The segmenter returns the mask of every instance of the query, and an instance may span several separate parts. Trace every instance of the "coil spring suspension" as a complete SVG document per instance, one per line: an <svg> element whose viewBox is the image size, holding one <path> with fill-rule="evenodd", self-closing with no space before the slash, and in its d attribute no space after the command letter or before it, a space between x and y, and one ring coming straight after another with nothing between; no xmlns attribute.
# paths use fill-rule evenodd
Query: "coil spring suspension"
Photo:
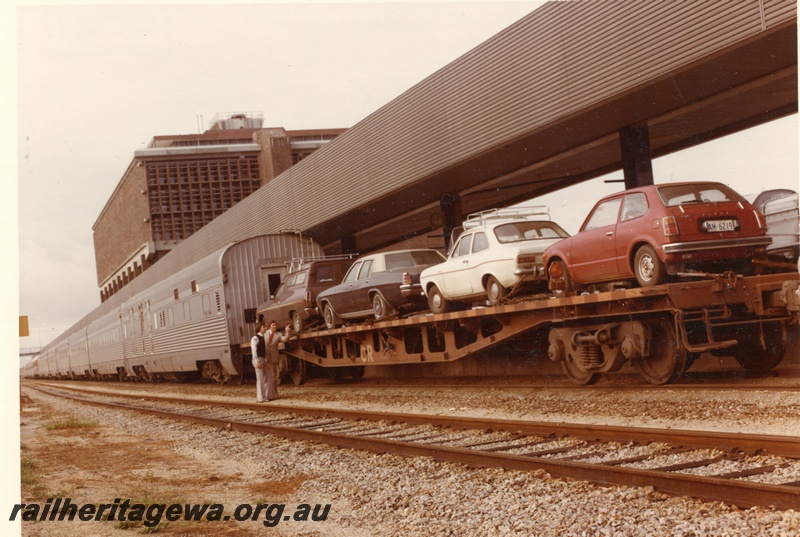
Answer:
<svg viewBox="0 0 800 537"><path fill-rule="evenodd" d="M578 347L579 359L581 364L584 369L588 370L592 368L599 367L603 364L603 355L600 347L595 345L583 345Z"/></svg>

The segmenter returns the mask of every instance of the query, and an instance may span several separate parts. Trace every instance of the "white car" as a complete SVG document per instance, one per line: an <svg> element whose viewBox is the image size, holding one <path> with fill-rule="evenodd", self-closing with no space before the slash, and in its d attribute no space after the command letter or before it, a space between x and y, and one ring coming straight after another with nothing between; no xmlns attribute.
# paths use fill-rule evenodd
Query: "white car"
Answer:
<svg viewBox="0 0 800 537"><path fill-rule="evenodd" d="M508 209L496 209L470 215L463 225L464 230L452 246L445 262L426 269L421 273L420 281L431 311L436 314L449 311L462 303L487 302L491 305L497 305L507 297L547 281L541 256L547 247L569 236L559 225L551 221L546 207L537 206Z"/></svg>

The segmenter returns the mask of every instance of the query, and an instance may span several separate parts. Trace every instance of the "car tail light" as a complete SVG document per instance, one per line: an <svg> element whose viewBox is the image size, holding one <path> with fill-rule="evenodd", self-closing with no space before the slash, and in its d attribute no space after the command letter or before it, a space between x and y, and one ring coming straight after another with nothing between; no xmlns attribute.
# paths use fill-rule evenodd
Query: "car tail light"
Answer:
<svg viewBox="0 0 800 537"><path fill-rule="evenodd" d="M518 265L533 264L537 262L537 256L534 254L523 254L517 256L516 261Z"/></svg>
<svg viewBox="0 0 800 537"><path fill-rule="evenodd" d="M757 221L758 223L759 229L764 229L766 228L766 224L765 219L762 213L754 208L754 213Z"/></svg>
<svg viewBox="0 0 800 537"><path fill-rule="evenodd" d="M563 276L564 268L561 262L557 261L552 263L548 269L548 273L552 279L559 279Z"/></svg>
<svg viewBox="0 0 800 537"><path fill-rule="evenodd" d="M411 276L408 272L404 272L402 276L402 284L405 285L411 285L412 283Z"/></svg>
<svg viewBox="0 0 800 537"><path fill-rule="evenodd" d="M306 300L308 308L313 306L312 301L311 291L306 291Z"/></svg>
<svg viewBox="0 0 800 537"><path fill-rule="evenodd" d="M662 227L664 236L675 236L679 234L677 223L674 216L667 216L662 218Z"/></svg>

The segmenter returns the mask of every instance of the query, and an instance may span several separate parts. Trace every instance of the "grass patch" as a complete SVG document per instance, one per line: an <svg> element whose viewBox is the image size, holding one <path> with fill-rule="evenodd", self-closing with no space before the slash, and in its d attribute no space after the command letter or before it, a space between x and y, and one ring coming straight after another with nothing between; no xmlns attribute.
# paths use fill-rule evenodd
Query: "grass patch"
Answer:
<svg viewBox="0 0 800 537"><path fill-rule="evenodd" d="M169 523L160 523L156 526L152 527L144 527L137 532L143 534L151 534L158 533L163 530L169 527Z"/></svg>
<svg viewBox="0 0 800 537"><path fill-rule="evenodd" d="M31 485L37 482L37 477L34 471L34 463L31 459L27 458L21 458L21 483Z"/></svg>
<svg viewBox="0 0 800 537"><path fill-rule="evenodd" d="M45 424L45 429L50 430L77 429L97 427L99 423L93 420L84 420L71 415L66 417L56 418L50 421Z"/></svg>

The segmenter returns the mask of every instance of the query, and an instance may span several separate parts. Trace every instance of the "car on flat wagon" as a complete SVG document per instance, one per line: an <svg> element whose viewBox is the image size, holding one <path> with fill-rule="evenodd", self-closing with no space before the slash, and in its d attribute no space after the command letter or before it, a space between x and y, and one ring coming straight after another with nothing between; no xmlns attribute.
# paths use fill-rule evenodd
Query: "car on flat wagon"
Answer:
<svg viewBox="0 0 800 537"><path fill-rule="evenodd" d="M444 263L429 268L423 271L420 277L421 284L427 296L430 310L434 313L442 313L466 304L478 303L499 304L506 298L518 293L535 290L538 283L544 293L547 289L547 278L543 263L543 253L547 247L570 235L551 219L546 206L497 209L471 214L463 224L463 231L454 243Z"/></svg>
<svg viewBox="0 0 800 537"><path fill-rule="evenodd" d="M321 292L317 297L317 307L322 313L325 324L328 328L333 328L348 320L372 318L380 320L392 315L425 309L428 305L419 285L419 274L426 268L444 261L444 256L438 251L431 249L413 249L378 253L362 257L355 261L340 284Z"/></svg>
<svg viewBox="0 0 800 537"><path fill-rule="evenodd" d="M773 240L766 235L765 218L745 198L726 185L716 182L685 182L643 186L607 196L596 203L578 233L549 247L544 254L550 289L558 294L574 291L587 284L634 279L642 287L664 284L669 276L688 271L732 271L750 275L754 270L753 259L766 257L766 250Z"/></svg>
<svg viewBox="0 0 800 537"><path fill-rule="evenodd" d="M327 256L296 261L292 266L289 272L269 300L261 304L257 309L257 319L262 322L277 321L281 327L291 323L296 334L322 321L321 312L317 310L316 298L319 293L340 283L354 260L348 256Z"/></svg>
<svg viewBox="0 0 800 537"><path fill-rule="evenodd" d="M774 240L767 250L769 258L781 261L796 262L800 253L800 211L798 207L798 192L788 189L771 189L755 195L745 196L751 201L752 205L764 215L768 235Z"/></svg>

